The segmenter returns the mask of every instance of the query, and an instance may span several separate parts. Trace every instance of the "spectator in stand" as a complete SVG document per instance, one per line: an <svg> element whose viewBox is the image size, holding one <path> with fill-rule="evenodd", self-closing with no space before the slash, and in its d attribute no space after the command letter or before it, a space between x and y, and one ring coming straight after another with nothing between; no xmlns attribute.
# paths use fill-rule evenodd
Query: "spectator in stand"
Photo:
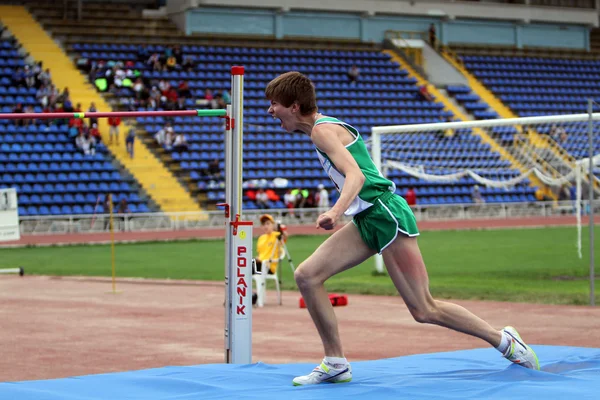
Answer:
<svg viewBox="0 0 600 400"><path fill-rule="evenodd" d="M409 186L409 187L404 196L407 203L411 207L416 205L417 203L417 197L416 192L413 186Z"/></svg>
<svg viewBox="0 0 600 400"><path fill-rule="evenodd" d="M166 66L169 71L173 71L178 68L177 59L175 58L176 57L172 55L166 58Z"/></svg>
<svg viewBox="0 0 600 400"><path fill-rule="evenodd" d="M170 84L167 80L161 79L158 84L158 88L160 91L162 95L166 95L170 89L171 88Z"/></svg>
<svg viewBox="0 0 600 400"><path fill-rule="evenodd" d="M139 100L142 98L142 94L145 89L145 86L141 77L137 77L133 85L133 90L135 94L137 100Z"/></svg>
<svg viewBox="0 0 600 400"><path fill-rule="evenodd" d="M23 68L18 68L14 73L11 79L13 84L13 86L27 86L27 80L29 74L30 76L30 71L27 65Z"/></svg>
<svg viewBox="0 0 600 400"><path fill-rule="evenodd" d="M38 89L36 92L36 99L40 102L43 107L45 107L48 105L49 87L44 84L42 84Z"/></svg>
<svg viewBox="0 0 600 400"><path fill-rule="evenodd" d="M73 108L73 112L82 112L81 103L77 103L75 107Z"/></svg>
<svg viewBox="0 0 600 400"><path fill-rule="evenodd" d="M40 83L44 85L49 85L51 81L51 74L49 69L47 68L41 72L40 73L37 78Z"/></svg>
<svg viewBox="0 0 600 400"><path fill-rule="evenodd" d="M437 43L436 28L434 24L432 23L429 28L429 42L430 46L434 49L436 49Z"/></svg>
<svg viewBox="0 0 600 400"><path fill-rule="evenodd" d="M185 110L187 109L186 105L186 101L184 98L180 97L177 100L177 101L174 106L174 110Z"/></svg>
<svg viewBox="0 0 600 400"><path fill-rule="evenodd" d="M20 67L13 71L13 72L11 76L11 86L25 87L27 86L26 79L25 67Z"/></svg>
<svg viewBox="0 0 600 400"><path fill-rule="evenodd" d="M357 82L360 75L360 70L354 63L350 69L349 69L347 74L351 84L353 84Z"/></svg>
<svg viewBox="0 0 600 400"><path fill-rule="evenodd" d="M134 103L136 107L149 107L150 92L146 86L144 85L141 91L139 92L138 97Z"/></svg>
<svg viewBox="0 0 600 400"><path fill-rule="evenodd" d="M291 189L288 189L284 195L284 203L287 209L289 210L290 216L294 216L295 198L295 197L292 193Z"/></svg>
<svg viewBox="0 0 600 400"><path fill-rule="evenodd" d="M172 49L172 54L176 59L178 65L181 65L183 62L183 54L181 49L179 45L174 45Z"/></svg>
<svg viewBox="0 0 600 400"><path fill-rule="evenodd" d="M295 197L295 208L304 208L309 194L308 190L304 189L297 188L292 190L292 193Z"/></svg>
<svg viewBox="0 0 600 400"><path fill-rule="evenodd" d="M131 213L130 209L127 202L126 198L122 198L117 209L117 213L122 214L126 214Z"/></svg>
<svg viewBox="0 0 600 400"><path fill-rule="evenodd" d="M111 208L114 208L110 206L114 206L114 201L111 202L112 198L112 197L110 193L106 193L104 197L102 205L103 205L103 213L106 214L110 213ZM106 225L105 229L108 228L108 225Z"/></svg>
<svg viewBox="0 0 600 400"><path fill-rule="evenodd" d="M481 204L485 203L485 202L480 191L480 189L478 185L474 185L473 189L472 190L472 199L475 204Z"/></svg>
<svg viewBox="0 0 600 400"><path fill-rule="evenodd" d="M153 53L148 59L146 62L152 69L154 71L160 71L164 68L163 67L161 63L160 57L158 53Z"/></svg>
<svg viewBox="0 0 600 400"><path fill-rule="evenodd" d="M160 103L161 93L157 86L153 86L149 94L148 107L153 109L157 109L159 107Z"/></svg>
<svg viewBox="0 0 600 400"><path fill-rule="evenodd" d="M562 145L566 143L568 139L568 135L564 129L565 128L560 127L560 134L559 139L561 140L558 142Z"/></svg>
<svg viewBox="0 0 600 400"><path fill-rule="evenodd" d="M434 100L433 96L429 93L427 86L428 85L423 85L419 87L419 98L422 100L426 101L433 102Z"/></svg>
<svg viewBox="0 0 600 400"><path fill-rule="evenodd" d="M13 106L12 112L15 113L24 113L24 111L21 103L17 103L14 108ZM15 125L20 126L24 126L24 120L22 119L17 119L19 120L15 120Z"/></svg>
<svg viewBox="0 0 600 400"><path fill-rule="evenodd" d="M176 88L172 87L173 88L170 88L166 95L167 100L167 104L166 109L170 110L174 110L176 106L178 99L178 94Z"/></svg>
<svg viewBox="0 0 600 400"><path fill-rule="evenodd" d="M120 117L118 117L112 116L108 118L109 130L109 145L112 145L113 141L113 136L116 140L116 144L119 145L119 127L121 123L121 121Z"/></svg>
<svg viewBox="0 0 600 400"><path fill-rule="evenodd" d="M60 93L59 92L58 88L53 84L50 84L50 96L49 101L51 105L56 106L57 101Z"/></svg>
<svg viewBox="0 0 600 400"><path fill-rule="evenodd" d="M74 108L71 101L69 97L67 96L64 101L63 106L64 111L69 113L74 112Z"/></svg>
<svg viewBox="0 0 600 400"><path fill-rule="evenodd" d="M164 47L164 52L163 56L166 60L169 56L170 58L173 54L173 47L169 45Z"/></svg>
<svg viewBox="0 0 600 400"><path fill-rule="evenodd" d="M179 132L178 132L175 137L173 143L173 149L176 151L180 152L187 151L188 149L188 143L183 133Z"/></svg>
<svg viewBox="0 0 600 400"><path fill-rule="evenodd" d="M138 48L137 56L137 60L140 62L144 62L144 61L148 60L149 56L148 50L146 45L145 44L141 44Z"/></svg>
<svg viewBox="0 0 600 400"><path fill-rule="evenodd" d="M316 197L316 206L321 209L328 209L329 207L329 194L328 192L325 188L323 184L319 184L318 187L318 191Z"/></svg>
<svg viewBox="0 0 600 400"><path fill-rule="evenodd" d="M131 159L134 157L134 150L135 136L135 132L133 128L130 128L127 136L125 141L126 145L126 149Z"/></svg>
<svg viewBox="0 0 600 400"><path fill-rule="evenodd" d="M214 179L220 179L222 174L221 169L219 163L219 159L215 159L208 164L208 168L207 173L208 176L213 178Z"/></svg>
<svg viewBox="0 0 600 400"><path fill-rule="evenodd" d="M207 89L205 90L204 99L209 102L210 108L215 109L216 107L216 103L214 99L214 96L211 89Z"/></svg>
<svg viewBox="0 0 600 400"><path fill-rule="evenodd" d="M100 143L102 140L102 138L98 128L97 124L93 124L91 128L89 129L89 133L90 137L94 140L95 143Z"/></svg>
<svg viewBox="0 0 600 400"><path fill-rule="evenodd" d="M225 88L221 93L222 95L223 100L225 103L226 104L231 104L231 97L229 93Z"/></svg>
<svg viewBox="0 0 600 400"><path fill-rule="evenodd" d="M571 191L568 184L565 183L560 189L558 195L558 201L567 201L571 200Z"/></svg>
<svg viewBox="0 0 600 400"><path fill-rule="evenodd" d="M79 130L85 134L83 135L88 135L89 133L89 129L88 125L84 122L83 121L79 129Z"/></svg>
<svg viewBox="0 0 600 400"><path fill-rule="evenodd" d="M553 125L551 129L550 133L552 137L557 143L562 145L563 144L568 140L568 136L565 129L561 126L559 126Z"/></svg>
<svg viewBox="0 0 600 400"><path fill-rule="evenodd" d="M55 101L63 103L68 99L70 98L70 92L68 88L69 87L65 87L61 93L57 96L57 100Z"/></svg>
<svg viewBox="0 0 600 400"><path fill-rule="evenodd" d="M155 138L158 144L164 147L171 146L172 138L174 132L169 122L167 122L164 127L155 134Z"/></svg>
<svg viewBox="0 0 600 400"><path fill-rule="evenodd" d="M97 109L94 102L91 102L90 106L87 112L97 112ZM89 120L89 125L91 126L98 123L98 119L94 117L90 117Z"/></svg>
<svg viewBox="0 0 600 400"><path fill-rule="evenodd" d="M24 119L23 122L23 126L28 126L32 124L35 125L37 121L38 120L32 119ZM27 113L33 113L35 112L33 106L29 105L24 108L24 112Z"/></svg>
<svg viewBox="0 0 600 400"><path fill-rule="evenodd" d="M187 98L191 97L191 93L189 87L189 85L187 81L181 81L178 86L177 90L179 97L182 97Z"/></svg>
<svg viewBox="0 0 600 400"><path fill-rule="evenodd" d="M126 198L122 198L117 206L116 213L120 215L114 219L118 222L120 226L120 230L125 230L126 214L130 214L132 212L131 211L128 205L127 200Z"/></svg>
<svg viewBox="0 0 600 400"><path fill-rule="evenodd" d="M184 70L188 72L192 72L194 69L195 65L191 57L185 57L182 65Z"/></svg>
<svg viewBox="0 0 600 400"><path fill-rule="evenodd" d="M76 147L85 155L95 155L95 144L90 136L85 134L81 131L78 135L76 139Z"/></svg>
<svg viewBox="0 0 600 400"><path fill-rule="evenodd" d="M214 108L218 109L222 109L226 108L227 105L224 100L222 95L219 93L217 93L214 98L215 106Z"/></svg>
<svg viewBox="0 0 600 400"><path fill-rule="evenodd" d="M34 74L33 70L29 65L25 65L24 70L24 75L25 83L28 88L31 88L35 86L36 82L36 77Z"/></svg>
<svg viewBox="0 0 600 400"><path fill-rule="evenodd" d="M259 209L267 209L269 208L268 201L268 197L264 190L262 188L257 191L256 196L256 203Z"/></svg>
<svg viewBox="0 0 600 400"><path fill-rule="evenodd" d="M11 80L12 86L25 86L25 74L22 68L17 68L11 77Z"/></svg>
<svg viewBox="0 0 600 400"><path fill-rule="evenodd" d="M42 64L41 60L40 62L35 63L32 69L32 72L35 79L35 88L38 89L40 88L41 82L39 78L40 73L43 71Z"/></svg>
<svg viewBox="0 0 600 400"><path fill-rule="evenodd" d="M83 120L80 118L74 118L74 117L69 120L68 124L69 128L69 137L72 141L75 145L76 143L76 139L82 129L83 125Z"/></svg>

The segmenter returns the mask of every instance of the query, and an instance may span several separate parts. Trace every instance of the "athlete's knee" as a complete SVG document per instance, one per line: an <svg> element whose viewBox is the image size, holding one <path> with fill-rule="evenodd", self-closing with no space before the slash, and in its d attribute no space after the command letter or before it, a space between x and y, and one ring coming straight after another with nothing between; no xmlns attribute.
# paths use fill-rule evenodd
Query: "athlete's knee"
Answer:
<svg viewBox="0 0 600 400"><path fill-rule="evenodd" d="M418 306L410 306L408 307L411 314L415 320L420 323L437 324L440 320L440 310L435 301L430 302L426 302Z"/></svg>
<svg viewBox="0 0 600 400"><path fill-rule="evenodd" d="M300 289L312 287L319 284L319 280L314 272L314 268L310 268L309 266L304 263L301 263L298 268L294 272L294 278L297 284Z"/></svg>

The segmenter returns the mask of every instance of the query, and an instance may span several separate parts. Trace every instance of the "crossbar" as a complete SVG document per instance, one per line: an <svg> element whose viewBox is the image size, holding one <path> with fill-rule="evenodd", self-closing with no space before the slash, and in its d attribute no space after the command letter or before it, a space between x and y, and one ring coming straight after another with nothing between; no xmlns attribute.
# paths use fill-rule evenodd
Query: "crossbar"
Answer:
<svg viewBox="0 0 600 400"><path fill-rule="evenodd" d="M70 113L66 112L60 113L0 113L0 119L64 119L77 118L81 119L86 118L103 118L114 117L131 118L157 116L171 117L182 116L215 117L225 117L228 112L224 109L213 109L209 110L201 109L196 110L159 111L137 111L115 112L78 112Z"/></svg>
<svg viewBox="0 0 600 400"><path fill-rule="evenodd" d="M590 117L588 113L584 114L570 114L547 116L490 119L483 120L460 121L441 123L430 123L422 124L400 125L378 126L372 127L372 134L393 134L426 131L437 131L449 129L478 128L483 128L499 126L521 125L540 124L562 123L571 122L587 122ZM600 120L600 113L593 113L591 118L595 121Z"/></svg>

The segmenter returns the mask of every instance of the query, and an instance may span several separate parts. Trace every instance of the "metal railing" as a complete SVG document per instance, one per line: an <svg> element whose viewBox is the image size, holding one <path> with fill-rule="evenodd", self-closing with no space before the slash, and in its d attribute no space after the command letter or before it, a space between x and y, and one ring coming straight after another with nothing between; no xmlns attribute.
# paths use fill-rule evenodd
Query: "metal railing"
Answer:
<svg viewBox="0 0 600 400"><path fill-rule="evenodd" d="M495 219L526 217L548 217L573 214L575 209L575 201L558 202L487 203L479 204L419 205L412 207L418 221L448 220L464 220L484 218ZM222 211L206 212L149 213L129 214L114 214L113 218L115 230L129 232L160 231L189 230L225 227L225 217ZM47 216L20 216L20 230L22 235L33 235L109 232L109 214L83 214L81 215ZM326 210L314 208L294 209L244 210L244 219L255 222L258 226L260 214L268 213L285 224L292 225L314 224L319 214ZM600 199L594 203L597 211L600 207ZM583 209L587 211L587 202L583 201ZM341 221L350 221L349 217L344 216Z"/></svg>

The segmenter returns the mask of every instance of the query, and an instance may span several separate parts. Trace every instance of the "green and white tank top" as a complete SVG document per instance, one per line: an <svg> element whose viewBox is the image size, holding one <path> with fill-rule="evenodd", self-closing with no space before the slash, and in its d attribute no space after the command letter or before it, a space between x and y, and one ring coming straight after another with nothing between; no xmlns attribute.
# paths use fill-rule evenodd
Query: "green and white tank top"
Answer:
<svg viewBox="0 0 600 400"><path fill-rule="evenodd" d="M372 160L365 144L358 130L350 125L342 121L332 117L321 117L315 122L315 126L321 124L335 124L340 125L353 135L355 139L349 144L345 146L357 163L365 177L365 181L361 190L349 207L344 213L348 216L353 216L371 207L379 196L386 192L395 192L396 188L395 183L385 178L377 168ZM326 154L315 146L320 162L340 193L344 185L345 177L336 167Z"/></svg>

